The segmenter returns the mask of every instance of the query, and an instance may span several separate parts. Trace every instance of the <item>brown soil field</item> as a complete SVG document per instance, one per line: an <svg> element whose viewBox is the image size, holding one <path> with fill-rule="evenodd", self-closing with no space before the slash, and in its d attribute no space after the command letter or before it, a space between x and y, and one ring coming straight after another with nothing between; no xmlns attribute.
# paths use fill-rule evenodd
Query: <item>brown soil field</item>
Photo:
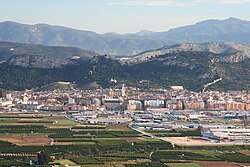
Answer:
<svg viewBox="0 0 250 167"><path fill-rule="evenodd" d="M50 125L46 126L47 128L54 129L62 129L66 128L70 129L72 126L56 125L54 126L55 125L51 126Z"/></svg>
<svg viewBox="0 0 250 167"><path fill-rule="evenodd" d="M239 151L240 153L250 156L250 151L244 150L243 151Z"/></svg>
<svg viewBox="0 0 250 167"><path fill-rule="evenodd" d="M53 120L39 119L20 119L19 118L18 123L53 123L54 121Z"/></svg>
<svg viewBox="0 0 250 167"><path fill-rule="evenodd" d="M14 116L16 117L17 116L33 117L37 115L33 113L27 113L25 114L21 112L19 113L14 112L16 113L10 113L12 112L8 113L4 112L0 112L0 116L11 116L9 117Z"/></svg>
<svg viewBox="0 0 250 167"><path fill-rule="evenodd" d="M205 145L214 144L212 143L208 140L201 139L197 138L183 137L167 137L166 139L171 142L175 143L177 145L185 146L186 144L186 146L190 145L190 146L194 145L198 146L199 145Z"/></svg>
<svg viewBox="0 0 250 167"><path fill-rule="evenodd" d="M240 167L241 165L234 163L226 162L222 162L210 161L212 162L208 161L197 161L194 163L196 163L204 167Z"/></svg>
<svg viewBox="0 0 250 167"><path fill-rule="evenodd" d="M73 134L74 137L84 137L89 136L93 136L95 135L83 134Z"/></svg>
<svg viewBox="0 0 250 167"><path fill-rule="evenodd" d="M241 143L231 142L226 142L214 143L208 140L200 138L184 137L165 137L167 138L163 138L167 141L176 144L174 145L183 146L224 146L241 145L250 145L250 143L245 144Z"/></svg>
<svg viewBox="0 0 250 167"><path fill-rule="evenodd" d="M79 124L75 126L78 127L105 127L103 128L107 127L104 125L100 125L86 124Z"/></svg>
<svg viewBox="0 0 250 167"><path fill-rule="evenodd" d="M129 160L122 162L110 162L110 165L112 165L116 167L123 167L127 164L139 164L143 163L152 162L150 160L146 159L138 159L134 160Z"/></svg>
<svg viewBox="0 0 250 167"><path fill-rule="evenodd" d="M20 136L7 134L3 136L0 136L0 140L9 142L15 144L19 146L42 146L49 145L51 144L51 140L47 137L44 135L18 135Z"/></svg>
<svg viewBox="0 0 250 167"><path fill-rule="evenodd" d="M108 126L107 124L107 129L110 130L131 130L129 129L127 124L109 124Z"/></svg>

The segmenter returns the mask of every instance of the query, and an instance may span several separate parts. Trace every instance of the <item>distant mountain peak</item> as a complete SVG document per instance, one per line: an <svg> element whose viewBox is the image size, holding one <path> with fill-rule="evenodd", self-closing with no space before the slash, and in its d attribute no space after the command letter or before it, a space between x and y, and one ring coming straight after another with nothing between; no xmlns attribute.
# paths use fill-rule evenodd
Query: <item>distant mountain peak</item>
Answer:
<svg viewBox="0 0 250 167"><path fill-rule="evenodd" d="M241 22L239 23L244 22L248 22L248 21L233 17L230 17L226 19L210 19L199 22L198 22L194 25L197 25L207 23L221 23L228 22L232 23Z"/></svg>
<svg viewBox="0 0 250 167"><path fill-rule="evenodd" d="M229 17L229 18L225 20L238 21L246 21L238 18L233 17Z"/></svg>

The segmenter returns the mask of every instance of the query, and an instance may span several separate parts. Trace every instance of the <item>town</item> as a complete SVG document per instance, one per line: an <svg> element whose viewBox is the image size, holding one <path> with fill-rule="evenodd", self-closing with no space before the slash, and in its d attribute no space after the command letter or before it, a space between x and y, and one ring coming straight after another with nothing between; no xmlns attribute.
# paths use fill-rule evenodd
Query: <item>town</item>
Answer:
<svg viewBox="0 0 250 167"><path fill-rule="evenodd" d="M80 90L76 89L66 90L36 91L29 90L23 91L5 91L3 96L0 100L0 106L2 110L17 111L30 111L34 112L39 111L78 111L82 110L93 111L123 111L127 110L132 111L161 111L225 111L232 112L235 114L239 111L250 111L250 91L229 91L225 92L213 91L208 91L203 93L184 90L182 86L173 86L171 90L157 89L152 89L146 90L133 87L126 87L123 83L120 88L85 90Z"/></svg>
<svg viewBox="0 0 250 167"><path fill-rule="evenodd" d="M104 125L111 124L127 124L131 128L145 135L167 141L177 145L216 145L221 144L225 145L238 144L248 144L250 140L249 122L250 114L250 93L247 91L236 91L220 92L216 91L196 92L184 90L182 86L173 86L170 90L156 89L141 89L133 87L129 87L123 84L118 87L106 89L82 90L77 89L42 91L34 91L30 90L22 91L5 91L0 101L1 113L44 113L48 112L52 114L65 116L66 118L82 124ZM172 131L181 129L195 131L199 129L201 134L195 134L200 138L188 138L189 134L182 136L174 135L165 139L163 135L155 133L151 134L146 131Z"/></svg>

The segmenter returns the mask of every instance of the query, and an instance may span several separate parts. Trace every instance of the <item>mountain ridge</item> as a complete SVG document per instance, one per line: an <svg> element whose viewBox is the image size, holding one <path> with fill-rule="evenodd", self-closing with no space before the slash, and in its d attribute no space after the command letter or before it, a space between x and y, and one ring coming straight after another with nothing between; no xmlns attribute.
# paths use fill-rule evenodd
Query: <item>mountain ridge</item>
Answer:
<svg viewBox="0 0 250 167"><path fill-rule="evenodd" d="M163 45L163 42L150 38L140 36L133 34L100 34L90 31L80 30L59 26L51 26L47 24L42 24L30 25L13 22L0 22L0 41L13 42L25 43L30 44L39 44L53 46L69 46L78 47L103 53L104 54L113 54L117 55L122 54L131 54L138 53L149 48L156 49Z"/></svg>
<svg viewBox="0 0 250 167"><path fill-rule="evenodd" d="M159 32L143 31L135 33L123 34L111 33L99 34L95 32L75 29L61 26L52 26L44 23L40 24L30 25L7 21L0 23L0 41L4 41L34 44L40 44L52 46L73 46L96 51L104 54L124 56L128 55L131 56L148 50L152 50L163 47L166 45L170 45L178 43L191 42L189 43L219 42L232 42L244 44L250 44L250 21L243 20L235 18L228 18L230 19L221 20L215 19L202 21L192 25L184 26L171 29L167 31Z"/></svg>
<svg viewBox="0 0 250 167"><path fill-rule="evenodd" d="M220 90L237 90L250 89L249 81L250 65L250 58L240 58L240 55L235 56L234 50L229 49L229 53L222 52L217 54L204 50L180 50L159 55L150 58L146 61L139 61L136 63L123 63L119 60L107 55L91 56L85 56L72 59L73 54L68 55L67 52L71 52L72 48L64 49L57 55L47 55L46 52L42 55L36 55L39 45L35 45L37 48L31 51L25 47L28 51L24 54L17 53L4 58L6 59L0 63L0 88L7 89L22 90L42 87L49 84L59 82L70 82L75 83L77 87L82 88L88 85L97 85L104 88L123 83L142 88L149 88L153 87L160 88L168 88L174 85L181 85L188 89L196 91L201 91L203 86L216 80L222 77L221 81L213 85L211 89ZM148 84L140 84L141 80L147 80ZM0 42L0 58L1 56L1 48L7 48L2 46ZM192 44L192 46L201 45L206 44ZM55 47L42 46L46 48L53 48ZM112 79L117 81L117 83L112 82ZM33 48L34 44L29 46ZM64 50L66 55L62 54ZM19 53L25 53L23 51ZM229 54L231 51L233 54Z"/></svg>
<svg viewBox="0 0 250 167"><path fill-rule="evenodd" d="M0 42L0 59L1 63L6 62L13 65L19 65L25 67L48 68L54 68L73 63L79 60L86 60L91 58L97 55L101 55L99 53L74 47L52 46L48 46L40 45L15 43L5 42Z"/></svg>
<svg viewBox="0 0 250 167"><path fill-rule="evenodd" d="M134 56L129 59L128 58L128 62L132 62L130 63L141 61L145 61L150 58L174 52L187 51L211 52L215 54L224 54L226 55L223 60L225 61L229 61L234 62L243 61L246 59L250 58L250 45L246 45L229 42L209 42L205 43L185 43L170 45L168 45L158 49L144 52L140 54ZM242 57L238 60L237 57Z"/></svg>

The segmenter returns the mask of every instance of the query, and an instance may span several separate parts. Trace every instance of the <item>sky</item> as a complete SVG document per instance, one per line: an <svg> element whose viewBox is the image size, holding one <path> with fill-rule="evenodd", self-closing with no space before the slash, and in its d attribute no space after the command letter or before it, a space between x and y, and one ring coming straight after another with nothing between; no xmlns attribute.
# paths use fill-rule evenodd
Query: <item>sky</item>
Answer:
<svg viewBox="0 0 250 167"><path fill-rule="evenodd" d="M193 24L200 21L210 19L225 19L231 17L233 17L245 20L250 20L250 0L0 0L0 22L7 21L13 21L28 24L46 23L53 25L59 25L77 29L94 31L100 33L110 32L127 33L137 32L141 30L164 31L181 26Z"/></svg>

